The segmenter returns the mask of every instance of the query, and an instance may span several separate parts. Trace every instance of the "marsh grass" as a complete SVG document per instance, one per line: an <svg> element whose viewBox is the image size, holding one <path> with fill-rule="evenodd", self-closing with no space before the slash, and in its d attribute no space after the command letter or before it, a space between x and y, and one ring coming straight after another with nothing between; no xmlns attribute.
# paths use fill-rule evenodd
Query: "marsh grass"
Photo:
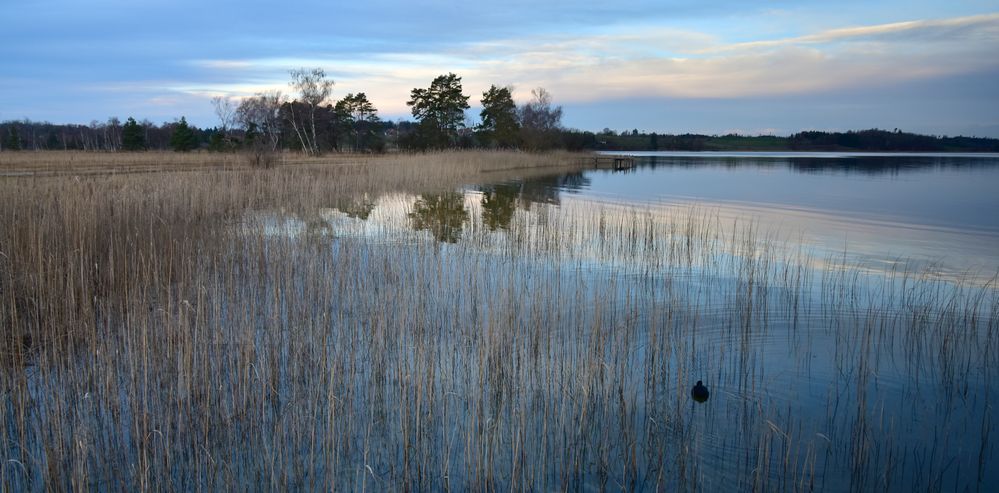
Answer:
<svg viewBox="0 0 999 493"><path fill-rule="evenodd" d="M0 320L5 328L0 375L0 436L4 442L0 481L5 489L276 490L561 490L594 489L655 490L974 489L996 484L991 408L999 303L994 284L945 279L905 266L875 273L846 256L818 259L792 236L747 221L727 222L709 210L534 204L499 222L470 211L456 186L574 169L579 156L508 153L453 153L317 160L286 156L275 169L251 169L239 163L206 164L185 156L178 171L150 156L73 155L88 164L58 163L65 155L41 153L19 164L0 159L0 169L46 172L0 179ZM344 235L325 218L336 209L358 222L372 214L371 196L400 191L417 194L404 214L418 229L385 238ZM704 380L713 393L708 405L694 405L687 395L695 380ZM432 225L437 208L449 212L445 243ZM146 173L105 172L141 165Z"/></svg>

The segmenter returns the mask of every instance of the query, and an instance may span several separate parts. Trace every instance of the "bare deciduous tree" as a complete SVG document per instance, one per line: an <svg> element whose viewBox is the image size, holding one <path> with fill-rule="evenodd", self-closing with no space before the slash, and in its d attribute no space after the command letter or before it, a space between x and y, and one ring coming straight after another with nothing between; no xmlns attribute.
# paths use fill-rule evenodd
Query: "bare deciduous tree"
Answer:
<svg viewBox="0 0 999 493"><path fill-rule="evenodd" d="M235 112L235 121L244 128L247 147L251 155L251 159L256 166L270 166L274 153L277 149L281 133L281 117L280 113L283 102L283 95L278 91L271 91L257 94L241 101Z"/></svg>
<svg viewBox="0 0 999 493"><path fill-rule="evenodd" d="M555 134L561 127L562 107L552 104L551 94L543 88L532 89L532 100L518 110L523 135L523 139L527 147L534 149L543 149L553 147L557 144Z"/></svg>
<svg viewBox="0 0 999 493"><path fill-rule="evenodd" d="M543 131L555 130L561 127L562 107L558 106L552 104L552 95L545 89L541 87L531 90L532 96L532 100L520 109L520 114L521 124L525 127Z"/></svg>
<svg viewBox="0 0 999 493"><path fill-rule="evenodd" d="M334 84L334 80L328 79L322 67L309 70L303 68L290 71L292 81L288 84L297 90L300 99L288 105L291 125L305 152L310 155L318 155L320 151L316 128L316 111L330 98ZM300 103L304 108L299 107L296 103Z"/></svg>
<svg viewBox="0 0 999 493"><path fill-rule="evenodd" d="M216 96L212 98L212 104L216 115L219 120L222 134L226 144L231 144L230 131L234 125L236 116L236 105L229 96Z"/></svg>

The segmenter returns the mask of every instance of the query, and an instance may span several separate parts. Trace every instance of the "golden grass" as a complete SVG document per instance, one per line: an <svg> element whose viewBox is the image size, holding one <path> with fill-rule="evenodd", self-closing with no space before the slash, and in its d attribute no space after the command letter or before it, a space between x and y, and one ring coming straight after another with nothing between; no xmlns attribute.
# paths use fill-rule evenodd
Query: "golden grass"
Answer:
<svg viewBox="0 0 999 493"><path fill-rule="evenodd" d="M36 330L24 335L20 323L7 335L28 345L41 339L67 340L64 332L76 324L64 319L65 309L43 317L36 306L44 293L56 288L88 318L93 314L86 308L94 297L103 299L128 285L137 271L134 261L155 262L187 255L216 244L220 225L237 220L245 211L277 209L304 214L367 194L395 190L440 190L484 180L499 180L574 169L584 157L565 153L535 154L508 152L452 152L412 155L307 157L286 154L279 168L264 170L246 167L239 155L208 153L133 153L23 152L0 154L0 171L15 175L0 179L4 232L0 252L5 260L10 295L16 296L17 317L32 317L37 325L43 318L53 330ZM169 276L175 264L167 262L164 276ZM4 354L11 354L19 344L9 344ZM72 272L78 285L63 279Z"/></svg>
<svg viewBox="0 0 999 493"><path fill-rule="evenodd" d="M276 153L278 166L291 167L365 166L392 169L401 167L419 169L426 178L451 179L466 177L470 173L495 172L541 168L579 167L593 162L588 154L562 152L530 153L511 151L447 151L430 153L362 154L331 154L315 157L289 152ZM216 153L200 151L184 153L160 151L104 153L72 151L46 151L42 152L0 152L0 176L23 176L100 174L175 171L237 170L251 168L249 156L239 153Z"/></svg>

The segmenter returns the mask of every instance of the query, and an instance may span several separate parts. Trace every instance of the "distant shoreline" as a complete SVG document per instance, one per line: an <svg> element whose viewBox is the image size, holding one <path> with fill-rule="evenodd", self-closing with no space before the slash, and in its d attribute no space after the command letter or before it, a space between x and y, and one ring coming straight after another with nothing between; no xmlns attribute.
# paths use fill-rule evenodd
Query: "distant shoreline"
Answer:
<svg viewBox="0 0 999 493"><path fill-rule="evenodd" d="M620 134L606 133L596 135L599 151L664 151L765 152L900 153L999 153L999 139L980 137L954 137L925 135L876 129L865 130L842 132L826 132L810 131L797 133L789 136L748 136L732 134L722 136L693 134L672 135L646 134L635 131Z"/></svg>
<svg viewBox="0 0 999 493"><path fill-rule="evenodd" d="M635 157L709 157L720 158L729 157L750 157L773 158L791 157L800 158L833 159L859 157L955 157L984 158L999 158L999 152L979 151L826 151L792 150L711 150L693 151L683 150L599 150L594 152L603 155L617 155Z"/></svg>

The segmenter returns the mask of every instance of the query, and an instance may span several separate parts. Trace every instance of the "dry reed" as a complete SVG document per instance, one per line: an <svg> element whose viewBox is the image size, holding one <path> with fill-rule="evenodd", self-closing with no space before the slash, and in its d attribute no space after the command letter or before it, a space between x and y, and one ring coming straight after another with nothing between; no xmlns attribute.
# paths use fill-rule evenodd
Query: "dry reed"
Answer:
<svg viewBox="0 0 999 493"><path fill-rule="evenodd" d="M818 262L798 244L748 221L725 225L709 211L682 208L666 211L567 204L519 209L500 233L472 213L458 221L453 244L441 244L428 232L399 231L384 237L345 236L323 216L335 208L365 216L364 198L387 192L431 193L470 184L577 169L585 157L499 152L304 159L287 155L276 169L254 170L227 156L124 155L0 154L0 187L0 322L5 327L0 366L0 435L4 442L0 481L5 489L139 489L575 490L580 489L664 490L960 489L994 482L989 391L999 363L995 355L999 299L993 286L942 280L905 269L872 275L845 257ZM822 417L801 415L773 385L784 371L810 373L818 344L830 389L812 406ZM899 432L899 402L938 402L936 428L916 441ZM710 405L694 407L685 393L698 378L715 390ZM975 432L974 458L959 456L945 440ZM878 379L890 374L903 380L884 395ZM788 340L792 355L772 351L773 340Z"/></svg>

